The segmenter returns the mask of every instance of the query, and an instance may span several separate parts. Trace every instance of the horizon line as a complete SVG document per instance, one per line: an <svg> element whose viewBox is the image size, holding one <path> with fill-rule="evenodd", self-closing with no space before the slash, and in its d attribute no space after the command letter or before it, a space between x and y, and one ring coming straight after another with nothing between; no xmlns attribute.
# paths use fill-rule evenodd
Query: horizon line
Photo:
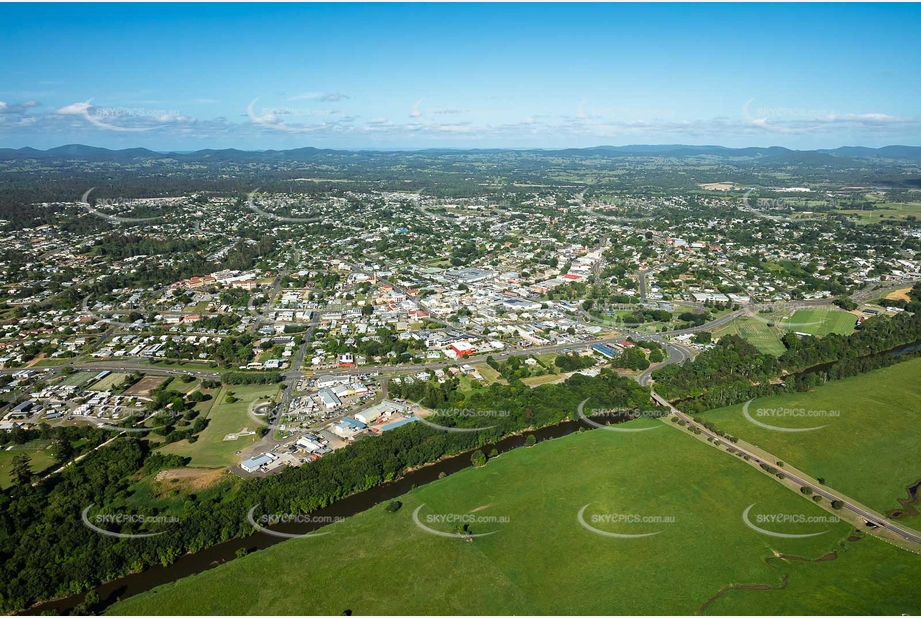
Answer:
<svg viewBox="0 0 921 618"><path fill-rule="evenodd" d="M796 149L778 145L769 145L725 146L717 144L647 143L638 143L623 145L599 144L591 146L553 147L520 147L504 146L484 147L430 146L337 148L308 145L281 149L277 148L252 149L230 146L222 148L206 147L189 150L172 149L162 150L140 146L130 146L118 149L82 143L72 142L43 149L30 146L0 146L0 151L13 151L32 150L45 153L68 147L80 147L97 149L116 153L131 150L146 150L155 154L192 154L204 151L225 151L234 150L247 153L285 152L310 148L320 151L349 152L401 152L452 151L464 152L475 151L516 151L523 152L534 151L557 152L567 150L589 150L605 148L618 149L626 149L640 147L719 148L732 151L751 149L781 149L792 152L807 152L832 151L847 148L857 148L876 151L888 148L921 148L921 145L900 144L896 143L882 146L864 146L856 144L848 144L824 148Z"/></svg>

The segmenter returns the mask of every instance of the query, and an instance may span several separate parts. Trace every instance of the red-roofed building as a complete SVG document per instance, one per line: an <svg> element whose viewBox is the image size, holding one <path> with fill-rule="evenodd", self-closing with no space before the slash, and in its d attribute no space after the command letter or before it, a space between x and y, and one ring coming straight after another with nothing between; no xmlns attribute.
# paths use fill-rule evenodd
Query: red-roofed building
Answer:
<svg viewBox="0 0 921 618"><path fill-rule="evenodd" d="M476 350L476 348L467 342L463 341L459 341L451 344L451 348L458 354L458 356L464 357L472 355Z"/></svg>

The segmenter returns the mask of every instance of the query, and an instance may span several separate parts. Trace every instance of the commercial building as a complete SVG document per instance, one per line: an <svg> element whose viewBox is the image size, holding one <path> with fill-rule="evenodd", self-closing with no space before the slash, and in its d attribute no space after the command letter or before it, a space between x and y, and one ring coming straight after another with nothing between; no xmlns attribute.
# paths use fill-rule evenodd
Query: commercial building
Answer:
<svg viewBox="0 0 921 618"><path fill-rule="evenodd" d="M451 343L451 348L455 351L458 356L465 357L473 354L477 349L466 341L458 341Z"/></svg>
<svg viewBox="0 0 921 618"><path fill-rule="evenodd" d="M275 461L277 457L271 453L266 453L247 460L241 463L241 468L249 474L258 470L263 466L267 465Z"/></svg>

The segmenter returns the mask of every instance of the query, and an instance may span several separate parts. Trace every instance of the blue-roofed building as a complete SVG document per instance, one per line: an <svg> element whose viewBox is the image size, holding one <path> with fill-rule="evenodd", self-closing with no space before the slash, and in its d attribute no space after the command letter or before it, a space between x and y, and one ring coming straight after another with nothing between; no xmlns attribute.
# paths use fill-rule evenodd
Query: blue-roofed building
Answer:
<svg viewBox="0 0 921 618"><path fill-rule="evenodd" d="M357 433L367 428L367 425L351 417L345 417L336 423L330 426L330 429L337 435L344 438L351 438Z"/></svg>
<svg viewBox="0 0 921 618"><path fill-rule="evenodd" d="M380 427L380 430L383 432L389 431L408 424L414 422L418 420L418 417L412 416L400 420Z"/></svg>
<svg viewBox="0 0 921 618"><path fill-rule="evenodd" d="M607 345L602 343L592 345L592 350L596 352L609 359L613 359L618 353L615 349Z"/></svg>

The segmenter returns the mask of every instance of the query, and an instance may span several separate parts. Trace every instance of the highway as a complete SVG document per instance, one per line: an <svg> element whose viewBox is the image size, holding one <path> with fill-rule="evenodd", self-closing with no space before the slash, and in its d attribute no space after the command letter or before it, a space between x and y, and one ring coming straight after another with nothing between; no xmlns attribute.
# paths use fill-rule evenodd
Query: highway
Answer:
<svg viewBox="0 0 921 618"><path fill-rule="evenodd" d="M794 472L786 467L779 470L785 475L785 479L800 487L808 487L813 493L830 501L839 499L843 504L842 508L855 514L876 527L884 529L904 540L917 544L921 549L921 533L906 529L893 523L881 514L837 492L832 493L824 486L800 472ZM700 430L703 435L717 442L707 442L717 448L723 446L732 448L751 458L750 464L760 467L761 462L776 468L776 462L781 460L768 453L760 455L753 451L751 446L741 441L731 443L710 431L679 410L653 390L651 396L658 404L669 408L673 414L686 422L689 426ZM776 480L781 481L776 476L770 475Z"/></svg>

